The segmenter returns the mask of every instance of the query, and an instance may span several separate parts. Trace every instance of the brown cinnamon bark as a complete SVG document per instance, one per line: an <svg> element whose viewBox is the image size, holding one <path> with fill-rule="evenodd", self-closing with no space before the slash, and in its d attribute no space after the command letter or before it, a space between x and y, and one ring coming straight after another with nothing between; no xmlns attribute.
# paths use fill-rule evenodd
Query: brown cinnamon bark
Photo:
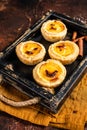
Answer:
<svg viewBox="0 0 87 130"><path fill-rule="evenodd" d="M79 51L79 55L82 56L83 56L83 39L81 37L78 41Z"/></svg>
<svg viewBox="0 0 87 130"><path fill-rule="evenodd" d="M74 31L72 36L72 40L75 40L77 36L77 32L75 31Z"/></svg>

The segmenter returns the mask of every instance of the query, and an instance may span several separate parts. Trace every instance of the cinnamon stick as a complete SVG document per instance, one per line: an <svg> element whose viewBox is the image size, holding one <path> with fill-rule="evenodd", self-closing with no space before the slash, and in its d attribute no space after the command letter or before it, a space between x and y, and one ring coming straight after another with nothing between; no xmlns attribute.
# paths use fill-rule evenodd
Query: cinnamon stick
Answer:
<svg viewBox="0 0 87 130"><path fill-rule="evenodd" d="M77 32L75 31L74 31L72 36L72 40L75 40L77 36Z"/></svg>
<svg viewBox="0 0 87 130"><path fill-rule="evenodd" d="M82 56L83 56L83 39L81 38L80 37L78 41L79 51L79 55Z"/></svg>
<svg viewBox="0 0 87 130"><path fill-rule="evenodd" d="M73 40L73 42L78 42L80 38L81 39L83 40L85 37L86 36L81 36L83 37L80 37L76 39Z"/></svg>
<svg viewBox="0 0 87 130"><path fill-rule="evenodd" d="M83 36L73 40L73 42L78 42L79 39L85 39L87 42L87 35L85 36Z"/></svg>

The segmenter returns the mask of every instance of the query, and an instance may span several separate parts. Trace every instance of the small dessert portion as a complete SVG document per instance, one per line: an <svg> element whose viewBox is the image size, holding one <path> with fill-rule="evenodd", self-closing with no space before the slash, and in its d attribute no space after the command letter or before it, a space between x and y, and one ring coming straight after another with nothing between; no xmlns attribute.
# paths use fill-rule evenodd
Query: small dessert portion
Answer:
<svg viewBox="0 0 87 130"><path fill-rule="evenodd" d="M62 21L58 20L49 20L43 23L41 28L41 32L45 40L46 39L48 41L53 42L60 41L58 40L63 40L65 37L67 33L67 29L66 26Z"/></svg>
<svg viewBox="0 0 87 130"><path fill-rule="evenodd" d="M38 63L43 60L46 53L45 47L41 44L37 42L33 41L25 41L27 42L22 42L16 46L16 53L18 57L21 62L27 65L34 65Z"/></svg>
<svg viewBox="0 0 87 130"><path fill-rule="evenodd" d="M48 61L43 61L36 65L34 69L33 70L33 77L37 83L43 87L50 88L54 88L59 86L64 80L66 76L66 69L63 64L59 61L51 59L46 60Z"/></svg>
<svg viewBox="0 0 87 130"><path fill-rule="evenodd" d="M49 56L53 59L59 60L60 61L65 65L70 64L75 61L79 54L79 49L78 44L77 46L74 42L67 40L65 41L60 41L50 45L48 50Z"/></svg>

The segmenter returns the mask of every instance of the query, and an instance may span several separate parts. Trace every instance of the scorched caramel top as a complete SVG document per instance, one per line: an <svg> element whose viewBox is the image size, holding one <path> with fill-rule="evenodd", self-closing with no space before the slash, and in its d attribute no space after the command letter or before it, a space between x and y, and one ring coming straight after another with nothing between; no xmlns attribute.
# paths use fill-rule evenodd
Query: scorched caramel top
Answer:
<svg viewBox="0 0 87 130"><path fill-rule="evenodd" d="M63 72L62 71L61 67L57 64L54 63L50 61L51 62L45 63L42 65L41 66L39 70L39 72L42 78L43 77L45 80L52 81L58 80L59 75Z"/></svg>
<svg viewBox="0 0 87 130"><path fill-rule="evenodd" d="M33 43L28 43L23 46L23 53L28 57L37 55L41 50L42 49L40 45L32 42Z"/></svg>
<svg viewBox="0 0 87 130"><path fill-rule="evenodd" d="M46 26L47 31L50 32L58 33L64 30L64 25L59 21L53 20L55 21L52 21L48 24Z"/></svg>
<svg viewBox="0 0 87 130"><path fill-rule="evenodd" d="M63 56L67 56L73 53L74 52L74 48L73 48L72 44L71 44L67 42L65 42L67 43L63 42L55 46L54 47L54 51L59 54Z"/></svg>

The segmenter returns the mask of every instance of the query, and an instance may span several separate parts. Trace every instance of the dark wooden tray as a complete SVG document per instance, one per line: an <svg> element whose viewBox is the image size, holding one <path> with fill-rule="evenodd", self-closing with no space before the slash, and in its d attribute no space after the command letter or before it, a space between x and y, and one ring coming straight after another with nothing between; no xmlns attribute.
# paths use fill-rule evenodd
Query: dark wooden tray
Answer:
<svg viewBox="0 0 87 130"><path fill-rule="evenodd" d="M3 76L3 80L4 80L21 91L26 94L30 97L40 97L41 99L39 103L49 110L54 113L56 113L63 103L68 96L84 74L85 73L87 72L87 43L85 40L84 43L84 52L83 57L78 56L77 60L73 63L71 65L67 65L65 66L67 70L67 75L64 81L59 87L55 89L55 94L51 94L51 93L45 90L37 84L34 80L32 76L32 70L34 66L27 66L20 62L15 53L15 47L22 41L33 40L42 43L45 47L47 50L51 42L44 41L46 40L42 37L40 30L40 28L42 24L45 21L49 19L59 19L65 23L68 29L68 31L67 35L65 39L67 39L71 40L72 35L73 31L77 31L79 36L86 35L87 35L87 25L82 24L80 21L76 21L73 19L69 17L62 14L58 14L55 12L49 12L39 20L31 27L18 39L13 43L11 44L1 52L0 53L0 72ZM9 68L5 67L9 65L10 63L13 67L13 71ZM44 59L45 60L49 58L49 55L47 54Z"/></svg>

